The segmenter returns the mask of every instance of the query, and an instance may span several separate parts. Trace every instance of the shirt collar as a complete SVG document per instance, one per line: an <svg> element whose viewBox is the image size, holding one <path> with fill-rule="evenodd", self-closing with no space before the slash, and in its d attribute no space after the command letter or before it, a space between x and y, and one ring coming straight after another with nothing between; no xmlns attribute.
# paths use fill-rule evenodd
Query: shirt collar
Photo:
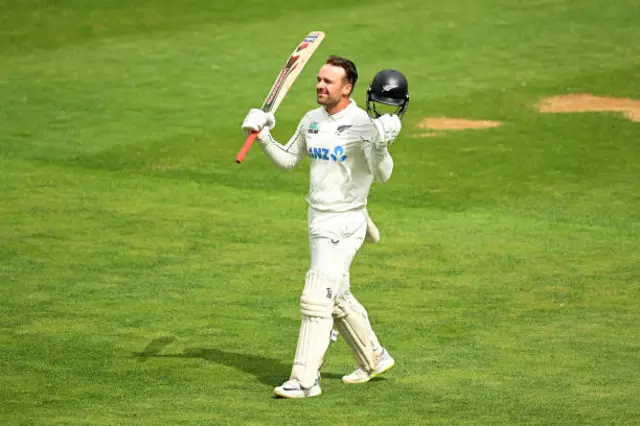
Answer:
<svg viewBox="0 0 640 426"><path fill-rule="evenodd" d="M328 117L333 119L334 120L338 120L349 114L353 109L357 108L356 102L352 99L350 99L347 107L341 111L337 113L332 115L328 114L325 109L324 111L327 116Z"/></svg>

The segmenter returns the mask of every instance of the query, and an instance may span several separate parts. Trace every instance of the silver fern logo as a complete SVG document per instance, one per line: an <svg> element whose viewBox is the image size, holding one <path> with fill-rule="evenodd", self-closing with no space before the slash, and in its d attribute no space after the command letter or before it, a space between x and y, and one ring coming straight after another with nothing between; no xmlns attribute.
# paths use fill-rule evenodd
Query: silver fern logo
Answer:
<svg viewBox="0 0 640 426"><path fill-rule="evenodd" d="M337 137L338 136L346 130L353 126L351 125L341 125L337 128L336 133Z"/></svg>
<svg viewBox="0 0 640 426"><path fill-rule="evenodd" d="M395 83L391 83L389 84L383 85L382 90L384 92L388 92L394 89L399 87L399 85Z"/></svg>

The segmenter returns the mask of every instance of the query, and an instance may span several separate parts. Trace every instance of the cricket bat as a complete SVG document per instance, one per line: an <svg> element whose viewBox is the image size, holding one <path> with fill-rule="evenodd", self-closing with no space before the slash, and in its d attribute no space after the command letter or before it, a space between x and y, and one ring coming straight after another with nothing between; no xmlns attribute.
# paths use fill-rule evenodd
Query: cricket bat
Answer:
<svg viewBox="0 0 640 426"><path fill-rule="evenodd" d="M308 34L292 53L281 70L266 98L261 108L265 112L275 113L280 104L300 74L306 64L322 42L326 33L319 31L313 31ZM248 136L236 157L236 163L241 163L244 159L259 132L252 131Z"/></svg>

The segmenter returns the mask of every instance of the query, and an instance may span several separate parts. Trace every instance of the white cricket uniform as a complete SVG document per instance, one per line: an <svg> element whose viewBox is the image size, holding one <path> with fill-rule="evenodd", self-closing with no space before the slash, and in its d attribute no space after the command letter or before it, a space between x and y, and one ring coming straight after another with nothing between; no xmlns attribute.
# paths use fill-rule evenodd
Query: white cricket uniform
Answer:
<svg viewBox="0 0 640 426"><path fill-rule="evenodd" d="M267 155L280 169L291 170L307 155L310 159L310 185L307 197L311 256L311 269L318 269L331 278L341 281L348 272L350 265L366 234L367 198L373 180L383 182L389 179L393 168L393 161L387 149L376 149L374 142L378 134L370 117L351 99L348 107L332 116L322 107L309 111L301 120L294 134L285 146L279 144L270 134L260 139L260 144ZM348 279L346 285L334 288L335 292L341 293L348 289Z"/></svg>
<svg viewBox="0 0 640 426"><path fill-rule="evenodd" d="M366 310L349 291L349 268L366 235L367 219L367 197L373 180L385 181L391 176L393 161L386 148L378 149L374 143L379 136L370 117L351 100L347 108L330 116L323 107L308 112L301 120L293 137L284 146L275 141L268 131L260 134L258 139L267 156L279 167L286 170L293 168L307 155L310 159L310 183L308 197L308 220L311 263L300 300L302 320L291 376L307 389L313 386L329 343L334 318L345 334L345 338L360 357L358 362L372 371L375 367L375 353L380 344L369 322Z"/></svg>

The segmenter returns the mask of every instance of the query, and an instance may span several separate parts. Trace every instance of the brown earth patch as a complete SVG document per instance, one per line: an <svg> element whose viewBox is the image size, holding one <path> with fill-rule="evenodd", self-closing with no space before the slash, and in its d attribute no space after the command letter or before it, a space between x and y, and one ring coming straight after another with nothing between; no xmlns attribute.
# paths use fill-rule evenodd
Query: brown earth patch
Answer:
<svg viewBox="0 0 640 426"><path fill-rule="evenodd" d="M500 121L481 120L461 119L457 118L435 117L430 117L425 119L418 124L418 128L430 130L456 130L479 129L493 128L502 125ZM426 133L422 136L434 136L435 134Z"/></svg>
<svg viewBox="0 0 640 426"><path fill-rule="evenodd" d="M542 99L536 106L539 112L544 113L565 113L588 112L621 112L625 118L635 122L640 122L640 100L636 100L627 98L603 97L589 94L566 94Z"/></svg>

